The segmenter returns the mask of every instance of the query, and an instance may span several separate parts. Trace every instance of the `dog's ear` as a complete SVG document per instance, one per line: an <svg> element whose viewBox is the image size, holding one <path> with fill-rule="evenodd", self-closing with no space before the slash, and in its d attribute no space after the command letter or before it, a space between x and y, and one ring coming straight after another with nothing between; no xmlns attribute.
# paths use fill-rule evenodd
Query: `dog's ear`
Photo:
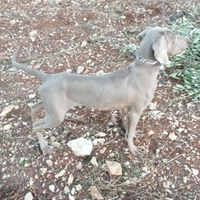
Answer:
<svg viewBox="0 0 200 200"><path fill-rule="evenodd" d="M138 34L136 38L140 41L142 41L142 40L146 35L147 31L151 28L153 27L150 27L140 33Z"/></svg>
<svg viewBox="0 0 200 200"><path fill-rule="evenodd" d="M157 61L159 61L161 64L165 65L169 65L170 63L167 53L168 49L168 41L167 41L168 39L164 33L160 35L154 42L152 46L153 52L154 50L154 55Z"/></svg>
<svg viewBox="0 0 200 200"><path fill-rule="evenodd" d="M176 37L174 33L173 33L169 30L165 30L167 31L164 31L166 37L168 41L168 46L169 44L174 42Z"/></svg>

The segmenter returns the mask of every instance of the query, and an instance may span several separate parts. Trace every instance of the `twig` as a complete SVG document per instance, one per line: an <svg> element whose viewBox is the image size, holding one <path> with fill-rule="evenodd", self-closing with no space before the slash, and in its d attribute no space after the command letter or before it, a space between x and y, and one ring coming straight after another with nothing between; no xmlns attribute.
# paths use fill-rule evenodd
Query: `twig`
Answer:
<svg viewBox="0 0 200 200"><path fill-rule="evenodd" d="M111 143L118 137L120 136L118 135L111 140L103 144L102 143L102 147L101 145L97 150L97 151L106 145L110 144Z"/></svg>
<svg viewBox="0 0 200 200"><path fill-rule="evenodd" d="M128 182L130 183L124 182L120 184L115 185L112 187L114 187L118 186L116 187L121 186L131 185L134 184L141 183L148 180L151 175L156 171L159 166L160 165L156 166L154 170L147 176L149 177L144 178L146 179L136 181L134 182Z"/></svg>
<svg viewBox="0 0 200 200"><path fill-rule="evenodd" d="M183 155L184 154L181 154L177 156L166 162L169 163L174 160Z"/></svg>

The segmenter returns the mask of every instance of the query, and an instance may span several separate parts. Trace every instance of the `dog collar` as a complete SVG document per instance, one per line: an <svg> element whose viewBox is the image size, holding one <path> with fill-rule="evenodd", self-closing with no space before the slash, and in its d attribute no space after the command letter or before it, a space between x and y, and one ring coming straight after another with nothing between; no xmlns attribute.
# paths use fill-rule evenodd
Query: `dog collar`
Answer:
<svg viewBox="0 0 200 200"><path fill-rule="evenodd" d="M137 59L141 62L151 65L156 65L160 64L161 65L159 61L155 61L147 59L144 58L138 55L136 55L136 59Z"/></svg>

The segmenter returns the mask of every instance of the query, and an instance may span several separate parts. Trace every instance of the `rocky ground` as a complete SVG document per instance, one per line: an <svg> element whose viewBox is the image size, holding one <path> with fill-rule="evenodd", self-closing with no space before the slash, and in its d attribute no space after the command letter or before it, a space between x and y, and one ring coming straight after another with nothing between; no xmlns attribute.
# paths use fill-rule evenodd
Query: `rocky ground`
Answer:
<svg viewBox="0 0 200 200"><path fill-rule="evenodd" d="M0 199L5 200L69 200L97 199L118 200L149 199L182 200L193 200L200 199L200 136L199 131L200 105L184 98L172 88L176 82L160 72L157 90L153 101L143 113L137 127L139 137L133 142L145 152L142 157L133 157L128 150L123 134L121 120L124 116L124 112L114 111L99 111L81 106L71 109L67 114L68 119L63 122L60 127L45 130L45 137L53 148L53 153L49 156L41 155L37 140L33 131L29 105L40 100L36 89L40 86L40 81L29 75L12 67L10 58L19 44L23 44L23 48L18 60L26 63L30 66L46 73L68 72L94 75L109 72L125 67L134 60L134 56L123 53L126 45L137 42L135 38L137 33L149 26L163 26L170 22L169 17L176 17L175 12L179 10L190 14L198 5L198 1L171 1L91 0L87 1L57 0L2 0L0 4L0 89L0 111L1 115L0 126ZM74 154L67 144L71 140L81 137L93 141L94 147L90 156L79 157ZM2 113L5 108L9 109L6 115ZM110 168L113 163L117 170Z"/></svg>

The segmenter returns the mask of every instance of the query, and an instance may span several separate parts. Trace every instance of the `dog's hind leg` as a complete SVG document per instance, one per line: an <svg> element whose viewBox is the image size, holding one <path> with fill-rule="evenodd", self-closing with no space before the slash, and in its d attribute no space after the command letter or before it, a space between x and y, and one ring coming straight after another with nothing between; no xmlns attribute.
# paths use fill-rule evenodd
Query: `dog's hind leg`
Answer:
<svg viewBox="0 0 200 200"><path fill-rule="evenodd" d="M75 102L69 100L66 96L59 93L54 93L53 95L46 92L42 94L41 95L41 96L45 110L45 117L40 121L34 123L33 126L34 131L35 131L39 141L40 147L44 155L45 154L49 154L51 153L51 149L48 145L46 140L45 140L43 136L42 131L44 129L55 127L56 127L61 124L64 119L66 113L71 107L76 105Z"/></svg>
<svg viewBox="0 0 200 200"><path fill-rule="evenodd" d="M42 132L42 130L48 128L55 127L62 123L65 114L64 110L61 114L61 112L54 112L51 111L50 113L47 112L43 120L34 123L33 126L34 131L36 131L36 135L37 135L40 146L41 149L44 155L46 154L50 154L51 152L51 147L47 145L49 144L47 142L44 138Z"/></svg>
<svg viewBox="0 0 200 200"><path fill-rule="evenodd" d="M35 122L33 125L33 128L36 133L36 135L37 135L40 146L41 149L44 155L52 153L51 152L51 147L47 145L49 144L47 142L44 138L42 132L43 129L54 127L58 126L60 123L61 125L61 123L64 118L64 114L63 113L63 118L58 119L58 117L56 120L56 116L57 116L54 112L54 116L50 115L47 114L42 121Z"/></svg>
<svg viewBox="0 0 200 200"><path fill-rule="evenodd" d="M38 121L37 115L42 108L43 107L43 103L44 102L40 101L39 102L34 104L30 106L31 112L31 114L33 122L34 124L37 120Z"/></svg>
<svg viewBox="0 0 200 200"><path fill-rule="evenodd" d="M43 154L49 154L51 153L51 149L48 145L46 140L43 137L43 135L41 131L37 131L36 134L40 145L41 151L42 149ZM34 104L30 106L32 119L33 120L33 124L37 123L38 119L37 115L42 108L43 107L43 103L44 102L40 101L39 102ZM38 123L40 123L39 121Z"/></svg>

